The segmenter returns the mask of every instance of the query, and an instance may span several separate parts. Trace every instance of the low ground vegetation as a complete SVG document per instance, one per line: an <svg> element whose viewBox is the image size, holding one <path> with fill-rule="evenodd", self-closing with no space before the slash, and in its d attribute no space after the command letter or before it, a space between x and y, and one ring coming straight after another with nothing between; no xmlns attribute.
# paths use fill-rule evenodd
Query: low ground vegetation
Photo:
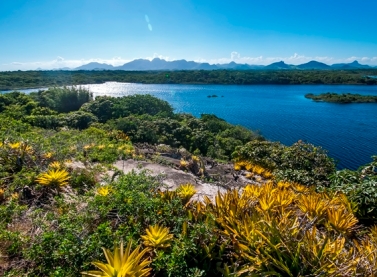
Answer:
<svg viewBox="0 0 377 277"><path fill-rule="evenodd" d="M375 156L372 162L355 171L346 170L336 171L334 163L322 149L300 141L291 146L265 141L255 133L238 126L233 126L212 115L204 115L199 119L186 115L175 115L170 106L158 99L148 96L115 99L106 97L93 100L74 88L36 94L31 96L15 93L1 96L0 102L0 276L174 276L377 276L377 270L377 200L377 161ZM167 189L162 182L163 176L151 176L147 171L123 173L111 166L115 161L125 159L145 159L132 142L166 143L165 148L184 146L188 154L179 164L179 168L205 178L205 168L202 164L202 155L209 155L219 161L233 159L235 176L246 169L250 179L262 178L259 182L218 194L214 200L204 197L202 201L194 201L192 197L196 192L194 184L183 184L173 191ZM41 99L65 98L61 94L71 94L75 91L77 98L86 100L81 106L65 107L63 113L58 103L46 104ZM78 116L78 112L94 118L82 126L79 120L58 120ZM150 103L137 110L139 101ZM155 122L157 127L146 125L150 121Z"/></svg>

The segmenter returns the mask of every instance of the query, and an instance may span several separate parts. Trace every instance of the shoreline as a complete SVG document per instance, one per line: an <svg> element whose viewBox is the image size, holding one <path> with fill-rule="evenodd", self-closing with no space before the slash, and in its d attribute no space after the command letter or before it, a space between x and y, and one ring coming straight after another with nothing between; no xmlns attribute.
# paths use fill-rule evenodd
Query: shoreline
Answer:
<svg viewBox="0 0 377 277"><path fill-rule="evenodd" d="M69 87L74 86L74 87L90 85L101 85L106 83L110 83L114 82L115 83L128 84L151 85L191 85L214 86L240 86L244 87L249 86L282 86L286 87L287 86L366 86L368 87L373 86L377 86L377 84L372 84L372 85L356 83L351 83L343 84L345 83L333 84L325 84L327 83L319 84L233 84L211 83L151 83L129 82L107 81L100 83L92 83L72 84L68 84L60 86L38 87L40 86L34 87L28 87L6 88L0 88L0 94L16 91L25 90L46 90L50 88L57 87Z"/></svg>

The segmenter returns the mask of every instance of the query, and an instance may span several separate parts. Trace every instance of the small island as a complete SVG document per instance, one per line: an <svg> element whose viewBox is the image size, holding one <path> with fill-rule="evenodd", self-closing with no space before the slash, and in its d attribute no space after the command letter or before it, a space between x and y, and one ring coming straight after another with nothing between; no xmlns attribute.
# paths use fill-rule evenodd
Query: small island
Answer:
<svg viewBox="0 0 377 277"><path fill-rule="evenodd" d="M320 102L324 102L339 103L343 104L348 103L377 103L377 96L369 95L365 95L346 93L341 94L326 92L328 93L324 93L317 95L315 95L311 93L305 95L305 98L312 99L313 101Z"/></svg>

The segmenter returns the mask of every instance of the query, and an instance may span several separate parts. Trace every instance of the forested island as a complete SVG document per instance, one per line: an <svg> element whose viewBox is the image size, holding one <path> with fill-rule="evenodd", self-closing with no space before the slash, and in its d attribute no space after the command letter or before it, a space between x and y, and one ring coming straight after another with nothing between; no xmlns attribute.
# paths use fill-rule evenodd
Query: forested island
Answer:
<svg viewBox="0 0 377 277"><path fill-rule="evenodd" d="M327 92L329 93L324 93L317 95L312 94L310 93L305 95L306 98L311 99L318 102L320 101L334 103L339 103L343 104L350 103L377 103L377 96L369 95L365 95L346 93L341 94L333 93Z"/></svg>
<svg viewBox="0 0 377 277"><path fill-rule="evenodd" d="M337 170L334 162L323 148L301 141L289 146L266 140L254 131L230 124L214 115L203 114L199 119L189 114L174 113L169 103L149 95L135 95L116 98L107 96L93 98L89 91L75 87L59 87L28 94L13 92L0 95L0 276L43 276L66 277L81 276L255 276L377 276L377 158L356 170ZM143 169L147 163L190 179L174 187L164 182L165 175L155 174ZM55 80L49 76L51 82L68 82L67 76L98 76L101 72L47 72L64 78ZM41 72L21 72L35 76L12 85L25 85ZM163 73L141 73L156 77ZM130 171L124 170L131 164L136 166ZM41 82L37 86L49 86Z"/></svg>
<svg viewBox="0 0 377 277"><path fill-rule="evenodd" d="M29 88L35 88L70 85L93 84L99 84L110 81L150 84L218 84L241 85L264 84L348 84L377 85L377 78L368 77L377 75L377 69L359 69L357 70L204 70L182 71L125 71L121 70L85 71L22 71L0 72L0 90L7 90Z"/></svg>

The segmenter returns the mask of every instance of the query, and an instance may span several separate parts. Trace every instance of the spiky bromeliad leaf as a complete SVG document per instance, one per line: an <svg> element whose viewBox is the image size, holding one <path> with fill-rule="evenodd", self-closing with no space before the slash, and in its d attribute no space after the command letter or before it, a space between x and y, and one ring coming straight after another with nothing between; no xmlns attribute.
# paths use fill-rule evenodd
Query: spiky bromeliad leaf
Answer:
<svg viewBox="0 0 377 277"><path fill-rule="evenodd" d="M81 272L82 276L99 277L99 276L116 277L141 277L148 276L151 270L151 268L146 267L152 262L142 257L149 251L148 247L140 252L140 244L136 249L131 252L132 241L129 241L124 252L123 243L121 243L120 248L116 247L114 249L114 253L107 249L103 248L107 263L97 262L91 262L101 271L92 270L94 271Z"/></svg>
<svg viewBox="0 0 377 277"><path fill-rule="evenodd" d="M146 230L147 235L144 235L140 237L144 240L144 245L155 248L165 248L170 247L170 241L172 240L173 236L172 234L169 234L169 228L157 225L156 225L152 226L149 226Z"/></svg>
<svg viewBox="0 0 377 277"><path fill-rule="evenodd" d="M65 170L55 169L51 169L46 172L41 174L36 180L39 184L46 186L63 186L68 184L69 176L68 172Z"/></svg>

